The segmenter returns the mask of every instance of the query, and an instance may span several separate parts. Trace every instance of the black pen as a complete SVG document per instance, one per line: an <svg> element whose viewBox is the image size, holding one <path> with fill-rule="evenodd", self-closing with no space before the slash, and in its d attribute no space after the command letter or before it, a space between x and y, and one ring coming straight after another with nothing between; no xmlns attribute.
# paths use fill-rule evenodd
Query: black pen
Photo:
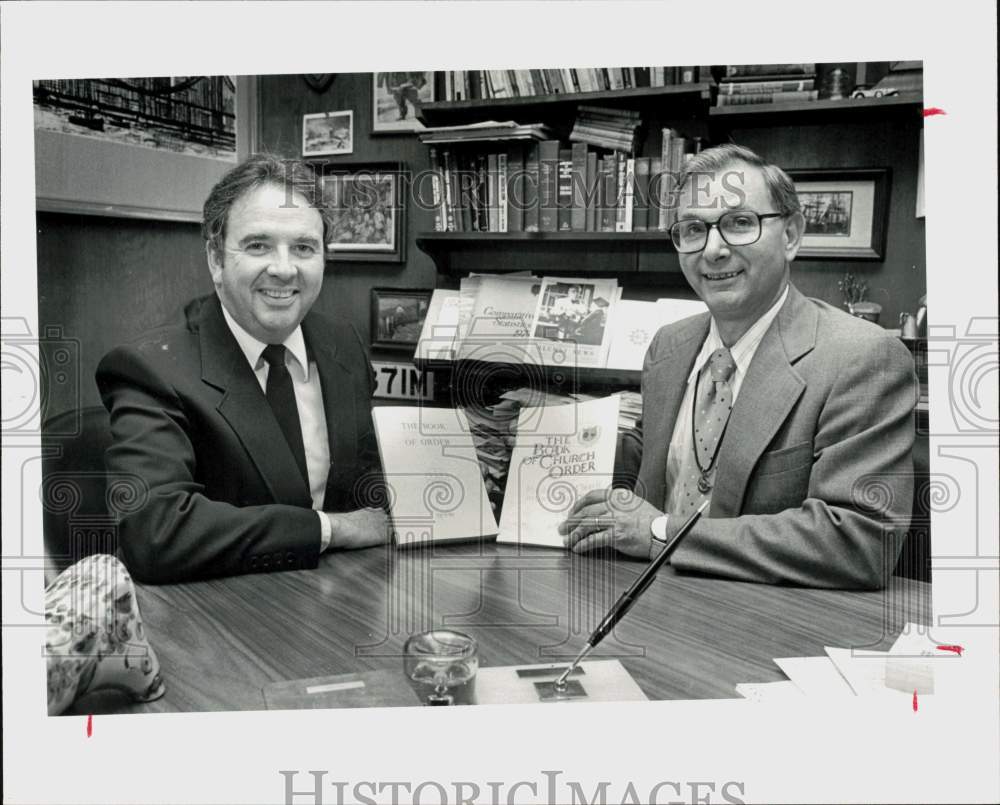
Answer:
<svg viewBox="0 0 1000 805"><path fill-rule="evenodd" d="M590 651L599 644L632 607L642 594L648 588L660 567L664 564L679 543L693 527L709 504L707 499L688 519L671 539L653 559L632 585L623 593L591 635L579 654L554 683L554 687L557 692L565 690L568 677Z"/></svg>

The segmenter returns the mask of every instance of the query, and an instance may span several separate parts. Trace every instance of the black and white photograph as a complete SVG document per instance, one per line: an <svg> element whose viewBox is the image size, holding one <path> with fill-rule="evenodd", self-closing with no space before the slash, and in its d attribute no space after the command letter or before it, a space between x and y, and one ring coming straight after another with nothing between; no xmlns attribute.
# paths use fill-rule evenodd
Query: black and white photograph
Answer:
<svg viewBox="0 0 1000 805"><path fill-rule="evenodd" d="M602 343L610 303L608 299L595 293L595 286L591 284L554 283L545 287L536 322L534 337L560 341L573 341L581 345L596 346Z"/></svg>
<svg viewBox="0 0 1000 805"><path fill-rule="evenodd" d="M805 221L805 235L829 235L849 237L852 230L852 205L853 193L849 191L843 192L820 192L800 191L798 195Z"/></svg>
<svg viewBox="0 0 1000 805"><path fill-rule="evenodd" d="M995 85L988 17L914 11L904 62L889 11L848 1L816 31L783 27L794 15L741 14L658 4L469 4L341 4L145 9L140 28L126 11L89 3L39 15L28 3L3 5L2 41L4 708L5 798L12 802L554 802L997 801L1000 712L996 497L997 391L995 163ZM320 45L305 50L246 47L263 33L307 30ZM637 184L667 174L672 195L659 205ZM444 55L435 71L379 71L382 64L426 64L431 51ZM832 40L866 61L823 61ZM965 31L963 65L945 58ZM115 759L114 773L95 773L96 756Z"/></svg>
<svg viewBox="0 0 1000 805"><path fill-rule="evenodd" d="M432 292L423 290L373 289L371 297L371 330L373 346L386 349L413 350L417 343L427 314Z"/></svg>
<svg viewBox="0 0 1000 805"><path fill-rule="evenodd" d="M425 71L375 72L372 81L373 93L373 133L403 133L423 131L424 127L418 118L422 105L435 100L434 73Z"/></svg>
<svg viewBox="0 0 1000 805"><path fill-rule="evenodd" d="M302 116L302 157L344 155L353 153L354 145L353 110L307 114Z"/></svg>

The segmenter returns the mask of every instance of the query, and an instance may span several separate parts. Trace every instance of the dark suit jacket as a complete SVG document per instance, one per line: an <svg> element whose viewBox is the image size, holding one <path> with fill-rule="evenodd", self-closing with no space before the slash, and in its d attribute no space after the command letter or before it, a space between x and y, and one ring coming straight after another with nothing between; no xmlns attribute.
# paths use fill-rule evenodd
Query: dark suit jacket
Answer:
<svg viewBox="0 0 1000 805"><path fill-rule="evenodd" d="M909 522L913 489L912 449L917 385L911 355L899 340L877 327L791 289L785 303L760 343L745 378L721 445L710 509L676 550L670 562L679 569L760 582L846 588L880 588L892 572ZM643 442L636 493L660 509L664 507L666 454L690 371L710 326L707 312L660 329L647 351L642 377L643 421L635 438Z"/></svg>
<svg viewBox="0 0 1000 805"><path fill-rule="evenodd" d="M257 380L224 319L216 295L192 301L184 310L184 323L155 330L129 346L115 348L102 359L95 379L110 415L113 441L105 456L109 473L130 473L144 480L149 492L143 504L119 523L120 547L129 570L139 581L160 583L231 574L316 567L320 544L320 522L311 505L311 495ZM319 372L327 422L331 463L324 510L345 511L378 504L377 480L378 459L370 408L374 377L357 333L348 325L311 313L302 322L304 337Z"/></svg>

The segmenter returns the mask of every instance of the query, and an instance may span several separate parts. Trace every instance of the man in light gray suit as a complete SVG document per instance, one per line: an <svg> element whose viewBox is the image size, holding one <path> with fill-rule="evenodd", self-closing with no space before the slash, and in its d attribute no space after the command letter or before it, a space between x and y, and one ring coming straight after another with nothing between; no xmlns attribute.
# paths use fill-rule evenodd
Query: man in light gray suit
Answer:
<svg viewBox="0 0 1000 805"><path fill-rule="evenodd" d="M789 268L799 249L805 226L793 184L785 172L743 147L729 144L706 150L689 161L677 182L681 191L677 222L670 231L685 277L710 311L660 329L648 349L642 376L644 414L640 428L625 437L642 456L634 493L597 491L581 498L561 528L568 546L578 552L611 545L626 554L644 558L653 556L705 499L711 505L670 559L677 569L757 582L874 590L883 586L895 565L911 512L913 419L917 388L912 359L902 343L879 327L798 292L789 282Z"/></svg>

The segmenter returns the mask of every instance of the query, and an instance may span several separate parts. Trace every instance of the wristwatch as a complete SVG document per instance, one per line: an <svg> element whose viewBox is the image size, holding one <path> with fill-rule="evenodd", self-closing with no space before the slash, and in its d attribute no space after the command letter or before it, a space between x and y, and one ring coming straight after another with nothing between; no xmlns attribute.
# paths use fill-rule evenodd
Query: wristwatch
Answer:
<svg viewBox="0 0 1000 805"><path fill-rule="evenodd" d="M667 540L666 537L669 518L669 514L663 514L653 519L650 525L650 530L652 538L657 542L665 544Z"/></svg>

